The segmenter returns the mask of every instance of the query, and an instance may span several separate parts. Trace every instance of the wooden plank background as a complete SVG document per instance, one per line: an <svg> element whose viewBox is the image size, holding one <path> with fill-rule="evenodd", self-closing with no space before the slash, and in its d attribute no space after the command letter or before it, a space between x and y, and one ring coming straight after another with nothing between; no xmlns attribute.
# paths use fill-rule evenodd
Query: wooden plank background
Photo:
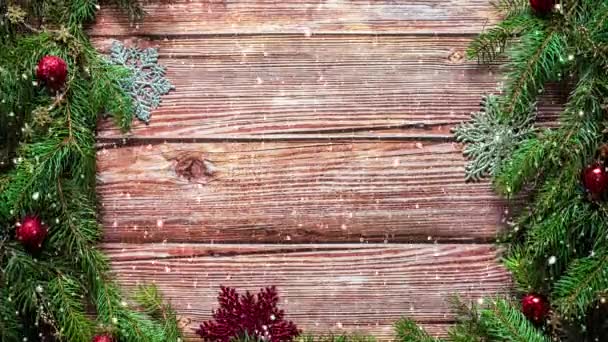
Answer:
<svg viewBox="0 0 608 342"><path fill-rule="evenodd" d="M287 316L310 333L356 331L375 334L383 340L392 338L392 323L403 315L415 318L434 335L442 337L453 318L445 301L451 293L471 300L507 291L510 277L499 265L492 239L505 224L507 204L493 195L487 183L465 184L461 147L452 140L450 129L477 110L481 95L502 88L497 67L479 66L464 59L464 50L474 35L496 21L489 0L176 0L146 2L148 15L142 23L132 24L117 8L102 6L98 20L91 30L96 45L105 52L113 38L142 47L156 47L177 90L166 96L148 126L138 122L130 133L123 135L107 120L99 124L98 179L106 242L102 245L112 260L114 272L127 290L139 282L156 282L178 311L186 327L187 340L197 341L192 330L210 316L220 284L234 286L246 291L277 284ZM559 105L559 91L552 91L542 104L545 120L551 122Z"/></svg>

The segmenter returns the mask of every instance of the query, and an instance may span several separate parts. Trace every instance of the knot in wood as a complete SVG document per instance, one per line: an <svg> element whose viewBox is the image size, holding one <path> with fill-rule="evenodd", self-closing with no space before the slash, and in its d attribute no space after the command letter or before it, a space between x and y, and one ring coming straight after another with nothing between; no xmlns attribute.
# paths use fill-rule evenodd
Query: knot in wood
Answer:
<svg viewBox="0 0 608 342"><path fill-rule="evenodd" d="M211 177L215 174L216 170L214 165L209 161L199 156L195 155L185 155L177 158L177 163L175 169L177 175L186 179L189 181L198 180L205 178Z"/></svg>
<svg viewBox="0 0 608 342"><path fill-rule="evenodd" d="M464 62L464 54L461 52L456 50L452 50L448 56L448 59L450 63L456 64L460 64Z"/></svg>

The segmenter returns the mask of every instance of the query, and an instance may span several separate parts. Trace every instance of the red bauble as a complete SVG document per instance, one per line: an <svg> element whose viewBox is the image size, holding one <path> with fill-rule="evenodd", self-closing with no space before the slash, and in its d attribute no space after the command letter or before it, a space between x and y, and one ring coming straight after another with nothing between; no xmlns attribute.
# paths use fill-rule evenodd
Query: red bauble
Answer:
<svg viewBox="0 0 608 342"><path fill-rule="evenodd" d="M97 335L93 338L92 342L114 342L113 338L109 335L105 335L106 334L102 335Z"/></svg>
<svg viewBox="0 0 608 342"><path fill-rule="evenodd" d="M68 71L68 67L65 61L60 57L48 55L44 57L39 61L36 72L37 79L46 85L50 90L56 91L62 88L66 82Z"/></svg>
<svg viewBox="0 0 608 342"><path fill-rule="evenodd" d="M608 173L605 166L600 163L594 163L584 169L583 174L583 183L587 191L589 191L593 196L597 196L603 194L608 188Z"/></svg>
<svg viewBox="0 0 608 342"><path fill-rule="evenodd" d="M550 305L546 297L540 294L535 293L531 293L524 296L521 301L522 305L522 311L525 316L531 321L537 323L541 323L546 319L550 309Z"/></svg>
<svg viewBox="0 0 608 342"><path fill-rule="evenodd" d="M44 241L47 235L48 231L46 227L38 217L34 216L25 216L22 220L18 225L16 232L16 239L22 243L25 247L31 250L37 250L41 248Z"/></svg>
<svg viewBox="0 0 608 342"><path fill-rule="evenodd" d="M546 14L552 11L552 10L555 5L555 0L530 0L530 5L533 9L536 12L542 14Z"/></svg>

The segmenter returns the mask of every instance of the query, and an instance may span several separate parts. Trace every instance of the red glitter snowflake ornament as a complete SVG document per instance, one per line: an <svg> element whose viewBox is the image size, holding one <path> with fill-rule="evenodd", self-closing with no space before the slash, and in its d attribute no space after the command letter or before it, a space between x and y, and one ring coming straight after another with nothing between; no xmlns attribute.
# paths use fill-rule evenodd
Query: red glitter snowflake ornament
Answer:
<svg viewBox="0 0 608 342"><path fill-rule="evenodd" d="M291 341L301 333L293 322L284 320L284 311L277 308L279 298L275 286L260 290L256 296L248 292L244 295L239 295L235 289L222 286L218 299L220 308L213 312L213 320L204 322L196 332L203 340L211 342L230 342L232 339L247 336L270 342L280 342Z"/></svg>

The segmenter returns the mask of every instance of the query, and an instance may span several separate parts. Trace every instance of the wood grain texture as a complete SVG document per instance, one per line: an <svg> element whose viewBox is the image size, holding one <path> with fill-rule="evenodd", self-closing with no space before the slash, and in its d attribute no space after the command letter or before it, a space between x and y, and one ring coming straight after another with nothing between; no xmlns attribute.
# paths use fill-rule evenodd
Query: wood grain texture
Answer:
<svg viewBox="0 0 608 342"><path fill-rule="evenodd" d="M413 37L341 36L303 38L299 36L256 36L252 37L223 37L199 39L154 40L128 39L129 44L145 47L151 46L159 48L162 63L168 67L168 76L178 89L164 97L162 106L153 113L153 119L149 125L138 123L128 135L132 137L170 139L189 138L255 139L292 138L325 135L360 138L405 138L412 137L448 139L453 125L468 119L471 112L479 110L480 96L497 90L500 85L496 69L463 60L470 39L455 37ZM107 139L123 137L109 120L100 125L100 138ZM557 94L549 91L543 110L549 118L559 108ZM111 39L97 39L95 44L106 52Z"/></svg>
<svg viewBox="0 0 608 342"><path fill-rule="evenodd" d="M123 12L103 5L98 20L90 31L99 50L107 51L112 36L141 47L158 47L169 77L178 89L165 97L148 126L138 123L128 135L122 135L107 121L99 123L98 184L106 243L102 246L111 259L114 272L127 291L140 282L156 282L186 323L188 341L197 341L192 330L211 315L221 283L252 291L269 284L278 285L288 316L308 332L321 333L359 330L389 341L394 321L404 315L413 317L436 336L444 336L453 318L445 300L451 293L474 299L509 291L510 277L496 260L497 250L488 243L504 225L505 204L492 193L488 184L463 182L464 162L459 145L452 143L450 129L477 110L481 95L501 88L497 67L482 67L464 60L464 52L472 36L496 21L489 0L282 0L152 0L145 5L148 14L143 23L131 25ZM549 91L541 102L542 124L553 124L562 99L559 92Z"/></svg>
<svg viewBox="0 0 608 342"><path fill-rule="evenodd" d="M97 24L89 31L93 35L157 35L161 36L182 35L284 34L291 33L306 35L333 33L384 34L465 34L478 33L485 27L494 22L496 17L492 7L488 0L434 0L412 1L376 0L178 0L165 1L160 0L147 1L144 9L149 13L142 23L132 25L123 11L111 6L103 6L97 17Z"/></svg>
<svg viewBox="0 0 608 342"><path fill-rule="evenodd" d="M103 246L112 261L112 267L120 282L128 289L141 282L155 282L191 329L210 317L211 309L217 306L216 299L220 284L254 292L269 284L277 285L281 296L281 306L287 311L287 317L309 332L325 333L332 330L336 332L360 330L387 340L392 334L392 323L404 315L427 323L435 334L440 334L453 319L445 299L455 293L468 300L506 292L510 284L508 274L495 260L497 250L491 245L416 244L412 245L372 244L247 245L163 244L119 244L110 243Z"/></svg>
<svg viewBox="0 0 608 342"><path fill-rule="evenodd" d="M106 240L113 241L243 242L281 242L285 243L306 242L373 241L403 242L412 241L475 241L492 239L501 225L504 204L492 193L487 184L465 183L463 179L463 159L458 145L450 143L380 142L370 143L343 141L320 141L316 143L232 143L162 144L113 148L104 145L98 152L99 183L98 192L101 197Z"/></svg>

